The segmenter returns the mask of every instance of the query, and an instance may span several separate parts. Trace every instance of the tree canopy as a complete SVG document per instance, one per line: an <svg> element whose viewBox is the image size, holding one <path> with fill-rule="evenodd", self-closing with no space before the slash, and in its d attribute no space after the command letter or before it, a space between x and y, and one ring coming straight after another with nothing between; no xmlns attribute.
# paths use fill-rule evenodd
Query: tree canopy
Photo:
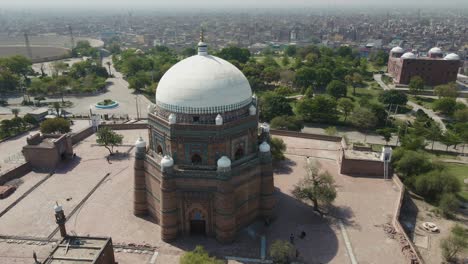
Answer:
<svg viewBox="0 0 468 264"><path fill-rule="evenodd" d="M96 135L97 139L96 140L97 143L102 145L109 151L110 155L113 155L113 150L114 146L116 146L122 144L123 136L123 135L118 134L109 128L107 127L100 127L97 132Z"/></svg>

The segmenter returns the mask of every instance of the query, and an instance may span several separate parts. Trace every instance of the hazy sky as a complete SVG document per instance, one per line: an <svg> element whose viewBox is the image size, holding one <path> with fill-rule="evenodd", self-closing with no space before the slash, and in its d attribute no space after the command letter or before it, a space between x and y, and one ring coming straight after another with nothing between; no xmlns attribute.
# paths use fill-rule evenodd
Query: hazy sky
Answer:
<svg viewBox="0 0 468 264"><path fill-rule="evenodd" d="M459 8L461 5L468 6L468 0L388 0L299 0L15 0L11 1L7 0L0 0L1 6L19 7L28 8L35 6L46 7L46 6L63 7L79 6L82 7L93 7L110 5L114 7L133 7L137 8L143 6L166 7L217 7L280 7L284 6L291 7L324 6L324 7L363 6L381 6L385 5L400 6L417 6L421 7L440 6L450 8Z"/></svg>

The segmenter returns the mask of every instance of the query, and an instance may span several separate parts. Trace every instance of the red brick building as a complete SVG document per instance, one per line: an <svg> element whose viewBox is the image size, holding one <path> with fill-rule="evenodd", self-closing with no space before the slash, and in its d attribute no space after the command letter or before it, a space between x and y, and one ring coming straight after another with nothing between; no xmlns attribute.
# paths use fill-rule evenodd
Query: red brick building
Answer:
<svg viewBox="0 0 468 264"><path fill-rule="evenodd" d="M253 96L248 80L237 68L225 60L208 55L206 43L200 42L198 48L198 54L181 61L168 70L159 83L156 94L156 105L149 106L149 147L142 139L136 142L134 211L135 215L150 215L160 224L162 240L169 241L175 239L181 234L201 234L215 237L222 242L229 242L235 239L237 231L258 218L268 219L272 217L275 204L273 177L269 139L269 129L266 125L259 136L258 127L257 99Z"/></svg>
<svg viewBox="0 0 468 264"><path fill-rule="evenodd" d="M461 65L461 61L458 55L453 53L449 54L444 57L440 48L432 48L428 53L428 57L419 57L415 54L411 52L405 52L401 47L395 47L390 51L388 65L388 72L393 78L395 84L402 84L407 85L413 76L420 76L424 81L426 85L434 86L456 81L458 72Z"/></svg>

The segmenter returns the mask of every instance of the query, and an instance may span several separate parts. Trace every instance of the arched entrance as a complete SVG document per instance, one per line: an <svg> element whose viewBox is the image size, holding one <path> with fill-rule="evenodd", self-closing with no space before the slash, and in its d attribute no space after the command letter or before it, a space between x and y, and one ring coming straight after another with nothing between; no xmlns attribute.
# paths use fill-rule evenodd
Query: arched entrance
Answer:
<svg viewBox="0 0 468 264"><path fill-rule="evenodd" d="M158 145L157 148L157 154L162 155L163 155L163 151L161 145Z"/></svg>
<svg viewBox="0 0 468 264"><path fill-rule="evenodd" d="M206 235L206 221L202 213L198 210L195 210L191 213L190 218L190 234L193 235Z"/></svg>
<svg viewBox="0 0 468 264"><path fill-rule="evenodd" d="M240 146L239 146L236 151L235 154L235 160L237 160L243 157L244 155L244 151L242 147Z"/></svg>
<svg viewBox="0 0 468 264"><path fill-rule="evenodd" d="M200 155L198 154L193 154L191 158L191 161L193 165L198 165L202 163L202 159Z"/></svg>

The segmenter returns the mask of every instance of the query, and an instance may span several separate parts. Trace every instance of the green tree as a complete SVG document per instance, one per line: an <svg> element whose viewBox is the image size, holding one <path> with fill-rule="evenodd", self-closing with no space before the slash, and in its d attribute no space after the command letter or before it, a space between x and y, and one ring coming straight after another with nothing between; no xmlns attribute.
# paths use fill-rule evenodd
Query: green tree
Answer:
<svg viewBox="0 0 468 264"><path fill-rule="evenodd" d="M321 172L320 168L319 163L315 163L308 160L306 167L307 174L293 189L292 193L296 198L300 200L304 200L312 202L313 207L314 211L318 212L322 217L324 214L321 209L331 204L335 199L337 194L333 178L327 171Z"/></svg>
<svg viewBox="0 0 468 264"><path fill-rule="evenodd" d="M263 72L262 77L263 75L263 80L268 83L278 81L280 78L280 72L279 68L273 66L269 66L264 69Z"/></svg>
<svg viewBox="0 0 468 264"><path fill-rule="evenodd" d="M192 47L188 47L186 48L181 52L182 56L187 57L189 57L197 54L197 52L195 48Z"/></svg>
<svg viewBox="0 0 468 264"><path fill-rule="evenodd" d="M282 61L281 62L283 66L288 66L290 62L289 57L286 55L282 57Z"/></svg>
<svg viewBox="0 0 468 264"><path fill-rule="evenodd" d="M454 117L456 121L461 122L468 122L468 108L463 108L465 109L459 109L454 112Z"/></svg>
<svg viewBox="0 0 468 264"><path fill-rule="evenodd" d="M28 113L29 114L24 115L23 120L26 123L33 126L37 125L38 123L37 119L32 116L34 115L32 115Z"/></svg>
<svg viewBox="0 0 468 264"><path fill-rule="evenodd" d="M273 119L274 117L284 115L293 115L292 109L288 99L283 96L277 94L273 92L265 92L260 98L260 116L262 120L269 121Z"/></svg>
<svg viewBox="0 0 468 264"><path fill-rule="evenodd" d="M446 170L432 170L427 173L416 176L414 183L415 192L423 197L430 202L436 202L440 200L443 194L450 193L455 193L459 192L461 188L460 183L456 177L451 174ZM415 164L415 166L420 166L419 164Z"/></svg>
<svg viewBox="0 0 468 264"><path fill-rule="evenodd" d="M436 99L438 100L434 101L433 106L434 110L439 111L444 114L447 115L452 115L456 109L456 101L454 98L444 97L445 98Z"/></svg>
<svg viewBox="0 0 468 264"><path fill-rule="evenodd" d="M460 205L459 201L453 193L444 193L441 197L440 201L439 202L439 207L443 215L447 218L451 218L455 212L456 212Z"/></svg>
<svg viewBox="0 0 468 264"><path fill-rule="evenodd" d="M48 134L54 133L58 133L62 134L70 132L70 123L68 120L61 118L57 118L47 119L41 123L40 128L41 133Z"/></svg>
<svg viewBox="0 0 468 264"><path fill-rule="evenodd" d="M180 264L220 264L224 263L223 261L219 260L214 257L210 257L208 253L202 246L198 245L197 245L193 251L191 251L187 252L182 255L180 260Z"/></svg>
<svg viewBox="0 0 468 264"><path fill-rule="evenodd" d="M435 141L440 140L442 135L442 131L439 124L440 123L432 122L428 128L426 128L425 134L427 139L432 141L431 146L431 150L433 150Z"/></svg>
<svg viewBox="0 0 468 264"><path fill-rule="evenodd" d="M242 48L234 46L230 46L230 47L223 48L220 52L217 53L217 56L226 60L230 61L232 60L237 61L244 64L248 61L251 55L249 50L245 48Z"/></svg>
<svg viewBox="0 0 468 264"><path fill-rule="evenodd" d="M273 262L274 263L285 264L289 263L293 260L295 253L295 249L293 245L290 242L282 240L275 240L270 247L270 256Z"/></svg>
<svg viewBox="0 0 468 264"><path fill-rule="evenodd" d="M429 157L422 151L404 150L399 147L395 154L402 153L402 154L394 156L392 162L394 167L399 174L404 177L408 177L428 172L433 168L432 163Z"/></svg>
<svg viewBox="0 0 468 264"><path fill-rule="evenodd" d="M356 87L360 86L363 84L363 80L362 75L356 72L351 75L346 75L344 78L346 84L352 86L353 90L353 96L357 95L356 94Z"/></svg>
<svg viewBox="0 0 468 264"><path fill-rule="evenodd" d="M52 105L56 113L56 116L59 117L60 117L61 113L61 106L59 102L54 102Z"/></svg>
<svg viewBox="0 0 468 264"><path fill-rule="evenodd" d="M442 240L440 244L443 256L446 261L451 262L455 259L458 254L464 251L468 248L468 230L462 226L456 224L452 229L450 235Z"/></svg>
<svg viewBox="0 0 468 264"><path fill-rule="evenodd" d="M133 76L129 78L128 77L129 88L134 89L137 91L139 91L145 88L146 86L151 84L151 79L147 72L141 71L139 71Z"/></svg>
<svg viewBox="0 0 468 264"><path fill-rule="evenodd" d="M67 76L65 76L61 75L63 76L58 76L55 80L55 84L56 84L58 92L60 92L62 104L64 103L64 94L66 90L66 89L70 83L70 78Z"/></svg>
<svg viewBox="0 0 468 264"><path fill-rule="evenodd" d="M286 145L282 139L281 138L273 137L272 137L270 141L271 152L274 163L285 159L284 153L286 150Z"/></svg>
<svg viewBox="0 0 468 264"><path fill-rule="evenodd" d="M345 84L342 82L337 80L333 80L327 85L326 90L328 94L338 99L342 97L346 97L347 92L347 88Z"/></svg>
<svg viewBox="0 0 468 264"><path fill-rule="evenodd" d="M406 94L400 91L392 89L393 90L386 90L382 92L379 96L379 101L387 105L393 104L394 105L406 105L408 99Z"/></svg>
<svg viewBox="0 0 468 264"><path fill-rule="evenodd" d="M299 118L295 116L288 116L282 115L284 116L279 116L275 117L271 120L270 124L273 129L287 130L296 131L300 131L303 129L304 125L303 121Z"/></svg>
<svg viewBox="0 0 468 264"><path fill-rule="evenodd" d="M297 51L297 47L294 45L289 45L285 50L286 55L291 56L289 57L294 57L296 55Z"/></svg>
<svg viewBox="0 0 468 264"><path fill-rule="evenodd" d="M345 123L347 118L349 114L354 111L354 104L352 100L348 98L341 98L339 99L338 100L338 111L339 109L342 114L343 112L344 118Z"/></svg>
<svg viewBox="0 0 468 264"><path fill-rule="evenodd" d="M19 86L20 80L18 76L10 71L9 69L2 69L0 66L0 92L2 93L16 90Z"/></svg>
<svg viewBox="0 0 468 264"><path fill-rule="evenodd" d="M109 128L107 127L100 127L96 134L97 139L95 140L98 144L102 145L109 151L110 155L113 155L113 150L114 146L116 146L122 144L123 136L123 135L118 134Z"/></svg>
<svg viewBox="0 0 468 264"><path fill-rule="evenodd" d="M32 66L32 62L27 58L21 55L16 55L9 57L1 59L0 60L0 68L5 68L12 72L14 74L21 76L25 79L27 79L29 75L33 73L33 71L31 67Z"/></svg>
<svg viewBox="0 0 468 264"><path fill-rule="evenodd" d="M315 85L320 88L323 88L327 86L332 80L332 75L330 70L326 68L320 68L316 70L315 75Z"/></svg>
<svg viewBox="0 0 468 264"><path fill-rule="evenodd" d="M409 91L413 94L417 94L420 92L424 90L424 80L419 76L413 76L410 80L409 87Z"/></svg>
<svg viewBox="0 0 468 264"><path fill-rule="evenodd" d="M442 85L439 85L434 88L434 92L439 98L446 97L454 98L458 97L459 92L457 86L458 85L454 82L451 83Z"/></svg>
<svg viewBox="0 0 468 264"><path fill-rule="evenodd" d="M299 86L300 87L312 87L315 83L315 79L316 73L314 69L310 67L302 67L296 71L295 80L295 84Z"/></svg>
<svg viewBox="0 0 468 264"><path fill-rule="evenodd" d="M364 130L365 134L364 142L365 140L366 142L367 132L368 130L376 126L378 121L376 116L375 115L371 110L367 108L359 107L353 111L350 117L350 121L353 125L359 129L360 129Z"/></svg>
<svg viewBox="0 0 468 264"><path fill-rule="evenodd" d="M376 133L377 132L380 136L382 136L386 143L387 146L392 137L392 129L390 128L384 128L382 129L377 129Z"/></svg>
<svg viewBox="0 0 468 264"><path fill-rule="evenodd" d="M20 111L20 109L16 108L12 108L11 110L12 114L16 117L18 117L18 115Z"/></svg>
<svg viewBox="0 0 468 264"><path fill-rule="evenodd" d="M455 146L461 143L462 143L462 139L460 137L456 132L449 130L448 130L441 136L440 140L445 146L446 144L446 151L448 151L448 148L451 146Z"/></svg>
<svg viewBox="0 0 468 264"><path fill-rule="evenodd" d="M425 138L423 136L419 136L408 134L406 134L406 135L402 137L401 144L401 145L404 149L411 150L421 150L425 148L426 146Z"/></svg>
<svg viewBox="0 0 468 264"><path fill-rule="evenodd" d="M55 77L58 76L64 71L68 69L68 64L62 61L56 61L51 64L52 71L52 75Z"/></svg>
<svg viewBox="0 0 468 264"><path fill-rule="evenodd" d="M337 108L337 104L336 100L332 97L327 95L318 95L310 99L304 98L297 103L296 108L297 113L306 121L313 122L317 122L332 123L336 121L338 117Z"/></svg>

